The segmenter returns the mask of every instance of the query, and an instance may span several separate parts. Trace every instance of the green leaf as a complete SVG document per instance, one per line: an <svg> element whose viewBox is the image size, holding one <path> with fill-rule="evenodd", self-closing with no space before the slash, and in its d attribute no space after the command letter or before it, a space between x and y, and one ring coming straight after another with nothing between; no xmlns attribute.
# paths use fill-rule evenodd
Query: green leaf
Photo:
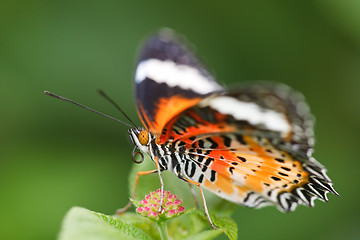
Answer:
<svg viewBox="0 0 360 240"><path fill-rule="evenodd" d="M119 218L115 218L104 214L94 212L83 208L77 207L73 207L67 214L63 222L61 231L59 236L59 240L75 240L88 239L92 240L103 239L109 240L128 239L133 239L135 240L140 239L149 240L153 239L142 230L124 221Z"/></svg>
<svg viewBox="0 0 360 240"><path fill-rule="evenodd" d="M220 229L211 229L213 230L208 230L204 231L192 236L185 239L183 240L209 240L213 239L222 233L224 232Z"/></svg>
<svg viewBox="0 0 360 240"><path fill-rule="evenodd" d="M230 240L236 240L237 238L238 227L235 221L231 218L227 216L218 214L210 214L210 216L214 224L218 229L216 230L220 230L226 234ZM207 222L208 226L210 226L203 212L199 210L195 210L194 213L195 213L205 221Z"/></svg>
<svg viewBox="0 0 360 240"><path fill-rule="evenodd" d="M237 239L238 227L235 221L229 217L225 216L221 216L211 215L211 217L215 225L216 226L223 230L230 240L235 240Z"/></svg>
<svg viewBox="0 0 360 240"><path fill-rule="evenodd" d="M59 240L75 240L88 239L92 240L103 239L107 240L124 239L142 239L147 240L156 239L160 239L159 231L154 221L134 213L126 213L120 216L110 216L100 213L95 212L79 207L73 207L67 214L63 222L62 228L59 236ZM198 240L212 239L223 232L232 240L237 238L237 227L234 221L230 218L226 216L220 216L212 215L211 217L218 229L205 230L210 226L201 210L190 209L181 216L168 221L168 232L172 239L177 240L184 239L191 240L200 239Z"/></svg>
<svg viewBox="0 0 360 240"><path fill-rule="evenodd" d="M125 222L134 226L142 230L148 235L154 239L160 239L158 228L152 219L146 218L136 213L129 213L131 212L123 214L120 216L115 216L115 218L118 218Z"/></svg>

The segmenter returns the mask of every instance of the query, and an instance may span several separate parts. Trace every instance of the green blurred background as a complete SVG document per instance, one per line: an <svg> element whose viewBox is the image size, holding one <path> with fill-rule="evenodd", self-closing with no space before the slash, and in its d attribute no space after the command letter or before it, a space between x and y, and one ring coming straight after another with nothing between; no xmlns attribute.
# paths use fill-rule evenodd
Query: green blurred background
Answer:
<svg viewBox="0 0 360 240"><path fill-rule="evenodd" d="M68 209L76 205L111 215L128 201L127 176L132 165L131 156L132 147L125 126L44 95L43 90L50 90L116 117L122 117L113 107L96 94L96 89L101 88L116 100L139 125L133 99L133 69L139 45L146 36L161 27L169 27L185 35L197 48L197 53L214 72L221 83L227 85L243 81L266 80L283 82L304 93L317 120L316 129L317 140L315 157L327 167L341 198L331 195L328 204L317 201L314 209L301 207L291 214L280 213L274 208L255 210L238 207L233 215L239 225L239 239L360 239L359 149L360 113L360 2L355 0L277 1L97 1L0 1L0 224L0 239L54 239L59 231L62 219Z"/></svg>

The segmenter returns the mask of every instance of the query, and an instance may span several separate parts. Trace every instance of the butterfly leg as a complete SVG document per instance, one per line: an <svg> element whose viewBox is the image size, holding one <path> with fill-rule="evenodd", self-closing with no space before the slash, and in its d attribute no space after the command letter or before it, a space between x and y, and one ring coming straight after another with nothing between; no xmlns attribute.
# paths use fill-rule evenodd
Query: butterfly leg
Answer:
<svg viewBox="0 0 360 240"><path fill-rule="evenodd" d="M193 188L193 184L192 184L188 182L189 187L193 198L194 200L196 209L197 209L201 208L199 207L199 203L196 195L195 189Z"/></svg>
<svg viewBox="0 0 360 240"><path fill-rule="evenodd" d="M200 193L203 201L203 205L206 216L209 222L214 229L218 229L217 228L213 223L210 217L207 206L205 197L201 186L200 183L193 181L189 179L184 178L184 180L199 187Z"/></svg>
<svg viewBox="0 0 360 240"><path fill-rule="evenodd" d="M158 173L159 178L161 187L160 188L161 190L160 197L161 195L160 200L159 214L162 210L163 201L164 195L164 185L163 180L161 176L161 171L160 166L158 161L158 157L154 157L154 161L156 165L157 169L153 171L157 171Z"/></svg>
<svg viewBox="0 0 360 240"><path fill-rule="evenodd" d="M137 172L135 180L134 188L132 194L131 198L135 199L134 198L136 197L138 182L139 182L139 178L140 176L152 174L157 172L158 171L156 168L155 170L145 171L141 171ZM132 206L132 202L130 200L126 206L122 208L117 210L116 212L119 216L120 215L124 213Z"/></svg>

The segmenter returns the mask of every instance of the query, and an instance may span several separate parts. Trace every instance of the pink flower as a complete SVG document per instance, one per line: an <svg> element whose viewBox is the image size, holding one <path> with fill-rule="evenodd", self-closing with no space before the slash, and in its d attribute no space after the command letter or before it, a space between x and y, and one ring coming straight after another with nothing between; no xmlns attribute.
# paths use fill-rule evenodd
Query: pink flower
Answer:
<svg viewBox="0 0 360 240"><path fill-rule="evenodd" d="M137 206L136 212L143 216L145 216L158 221L161 217L166 219L174 217L179 215L184 212L184 207L182 207L182 201L178 199L176 195L172 194L168 191L163 191L163 201L160 209L161 195L161 190L159 189L152 192L148 195L144 199L134 205L138 205Z"/></svg>

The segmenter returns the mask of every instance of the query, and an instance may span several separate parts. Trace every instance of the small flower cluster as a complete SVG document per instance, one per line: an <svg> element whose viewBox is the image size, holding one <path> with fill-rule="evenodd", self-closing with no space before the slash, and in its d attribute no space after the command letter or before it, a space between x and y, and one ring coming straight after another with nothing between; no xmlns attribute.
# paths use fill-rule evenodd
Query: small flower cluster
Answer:
<svg viewBox="0 0 360 240"><path fill-rule="evenodd" d="M145 216L158 221L159 218L171 218L179 215L184 212L184 208L182 205L181 207L182 201L178 199L176 195L172 194L168 191L163 191L163 204L160 210L161 194L161 190L159 189L153 192L148 195L144 199L140 201L137 207L136 212L143 216Z"/></svg>

